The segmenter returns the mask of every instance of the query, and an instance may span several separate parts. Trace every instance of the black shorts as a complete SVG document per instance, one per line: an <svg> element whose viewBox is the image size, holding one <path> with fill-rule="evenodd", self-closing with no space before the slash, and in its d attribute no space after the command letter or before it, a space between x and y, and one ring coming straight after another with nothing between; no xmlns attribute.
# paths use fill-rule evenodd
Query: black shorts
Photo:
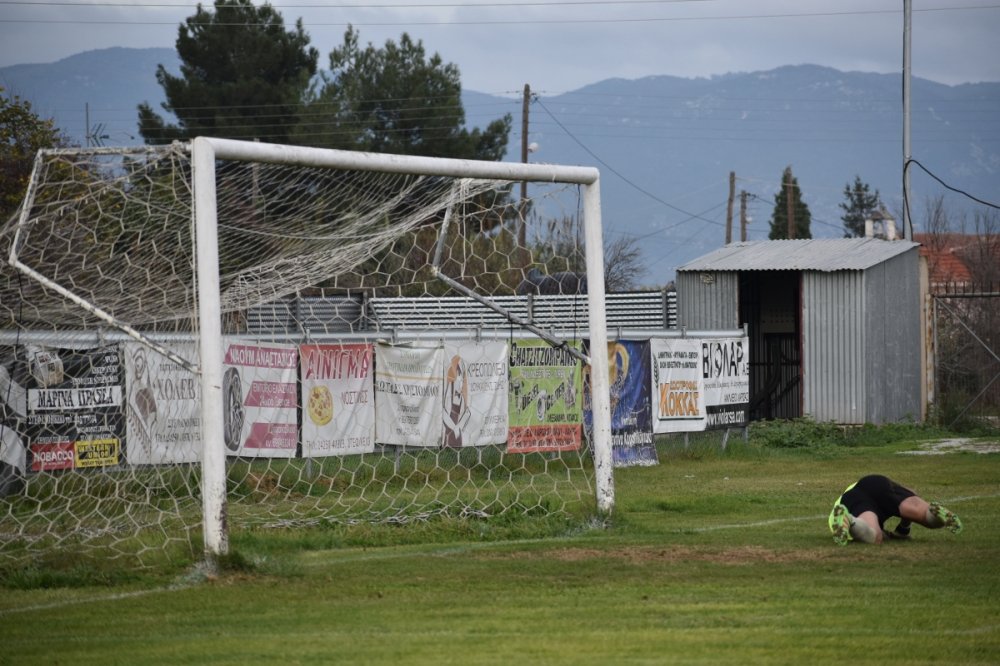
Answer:
<svg viewBox="0 0 1000 666"><path fill-rule="evenodd" d="M869 475L862 478L849 490L842 495L840 501L854 517L868 511L875 513L881 526L891 517L900 517L899 506L902 501L916 494L911 490L882 475Z"/></svg>

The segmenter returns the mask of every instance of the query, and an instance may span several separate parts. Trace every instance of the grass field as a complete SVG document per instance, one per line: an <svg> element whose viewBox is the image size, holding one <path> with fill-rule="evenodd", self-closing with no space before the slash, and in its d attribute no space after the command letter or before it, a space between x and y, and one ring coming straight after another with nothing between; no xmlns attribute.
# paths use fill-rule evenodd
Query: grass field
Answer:
<svg viewBox="0 0 1000 666"><path fill-rule="evenodd" d="M0 664L328 664L847 664L1000 664L1000 453L955 452L944 455L910 455L923 431L874 437L848 442L813 442L800 430L769 442L732 440L723 452L715 442L663 443L659 467L616 469L616 509L604 525L589 517L551 523L529 518L523 524L496 526L441 521L421 527L359 528L353 532L281 531L241 534L217 575L205 575L198 569L116 576L95 568L7 570L0 594ZM831 503L849 482L871 471L887 474L957 511L966 526L961 535L914 526L912 540L876 546L834 546L825 523Z"/></svg>

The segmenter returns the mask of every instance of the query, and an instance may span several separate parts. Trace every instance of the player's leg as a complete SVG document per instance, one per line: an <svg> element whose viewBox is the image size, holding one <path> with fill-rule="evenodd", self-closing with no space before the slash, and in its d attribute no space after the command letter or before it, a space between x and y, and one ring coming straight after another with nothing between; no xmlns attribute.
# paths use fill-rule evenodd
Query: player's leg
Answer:
<svg viewBox="0 0 1000 666"><path fill-rule="evenodd" d="M884 530L884 533L888 538L906 540L910 538L911 528L912 521L903 518L900 519L893 531L889 532Z"/></svg>
<svg viewBox="0 0 1000 666"><path fill-rule="evenodd" d="M900 503L899 512L902 518L919 524L931 529L947 527L957 535L962 529L962 522L955 513L935 502L930 503L918 496L912 496L905 499Z"/></svg>
<svg viewBox="0 0 1000 666"><path fill-rule="evenodd" d="M850 533L853 538L864 543L875 544L881 544L883 540L883 532L878 520L877 515L871 511L865 511L856 517L850 527Z"/></svg>
<svg viewBox="0 0 1000 666"><path fill-rule="evenodd" d="M833 507L828 519L828 525L833 537L835 543L842 546L847 544L851 539L850 530L850 526L854 519L851 515L846 507L838 501Z"/></svg>
<svg viewBox="0 0 1000 666"><path fill-rule="evenodd" d="M830 529L833 534L834 542L839 545L846 545L852 538L865 543L882 543L882 531L878 524L878 518L874 512L866 511L855 518L842 503L836 503L829 517L828 522Z"/></svg>

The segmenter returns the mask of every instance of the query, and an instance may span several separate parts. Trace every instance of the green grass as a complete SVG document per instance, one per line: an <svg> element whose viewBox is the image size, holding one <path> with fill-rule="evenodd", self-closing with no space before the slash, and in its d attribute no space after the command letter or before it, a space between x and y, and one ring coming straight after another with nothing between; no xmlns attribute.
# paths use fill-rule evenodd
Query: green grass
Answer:
<svg viewBox="0 0 1000 666"><path fill-rule="evenodd" d="M214 574L195 568L128 575L100 562L45 563L5 573L0 593L0 663L145 664L170 663L403 664L1000 664L1000 454L900 455L934 433L917 426L846 431L828 426L783 424L757 429L749 444L733 437L724 452L711 437L662 442L660 466L616 470L616 510L604 525L582 515L551 519L541 515L485 521L447 516L408 526L366 525L240 532ZM966 525L961 535L915 527L912 541L873 546L834 546L825 523L832 500L853 480L870 471L887 474L957 511Z"/></svg>

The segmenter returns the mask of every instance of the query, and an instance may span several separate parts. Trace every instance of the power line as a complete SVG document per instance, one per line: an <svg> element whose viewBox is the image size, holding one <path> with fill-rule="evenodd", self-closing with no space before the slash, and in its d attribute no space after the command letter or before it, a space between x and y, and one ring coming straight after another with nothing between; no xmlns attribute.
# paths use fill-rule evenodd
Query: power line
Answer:
<svg viewBox="0 0 1000 666"><path fill-rule="evenodd" d="M544 7L573 6L601 6L667 4L688 4L708 2L715 2L719 0L557 0L541 1L530 1L492 2L487 3L447 2L412 4L393 3L321 4L270 3L274 9L302 8L319 9L415 9L460 8L470 9L487 8L501 8L535 6ZM58 0L0 0L0 5L29 5L86 7L91 6L126 7L143 7L190 8L190 3L162 3L152 2L148 3L122 2L73 2Z"/></svg>
<svg viewBox="0 0 1000 666"><path fill-rule="evenodd" d="M611 172L617 176L624 182L645 195L671 209L688 216L688 219L699 219L706 222L715 223L711 220L704 218L697 214L691 213L674 205L667 202L633 182L609 164L604 161L568 130L543 103L540 98L536 98L536 102L541 106L557 125L559 125L567 135L585 151L598 162L604 166Z"/></svg>
<svg viewBox="0 0 1000 666"><path fill-rule="evenodd" d="M779 129L787 134L788 124L812 122L816 112L809 112L810 118L803 118L799 112L792 118L737 118L731 115L723 117L701 118L694 116L677 119L663 119L662 113L630 114L629 119L649 119L638 123L630 124L621 123L619 107L610 107L607 113L593 113L574 116L574 120L563 122L563 126L579 128L604 128L615 133L592 134L591 136L620 136L627 139L631 135L646 139L652 130L683 131L688 138L692 129L728 128L738 124L742 136L748 131L767 131L771 129ZM394 111L405 113L420 111L432 113L440 109L452 109L452 104L442 105L433 104L437 97L419 98L404 97L365 100L366 107L384 104L409 103L403 106L393 107ZM242 110L262 111L270 109L285 110L289 108L289 103L245 104L189 106L170 108L175 112L185 112L223 110L227 111ZM844 118L862 118L853 124L863 123L866 113L847 110L824 109L817 112L836 114ZM513 101L504 100L496 103L463 106L463 110L491 108L509 108L512 113L514 109ZM316 101L306 103L311 112L320 113L327 108L339 108L336 103ZM877 136L883 134L883 130L875 128L859 130L854 132ZM845 127L838 119L823 121L826 128ZM947 134L947 130L930 130L922 134ZM997 108L980 110L983 113L997 114ZM785 113L784 108L766 112Z"/></svg>
<svg viewBox="0 0 1000 666"><path fill-rule="evenodd" d="M953 187L944 181L928 169L916 159L910 158L904 166L904 173L909 169L910 164L915 164L940 184L949 190L962 195L982 205L996 209L1000 209L1000 205L989 202L972 195L960 189Z"/></svg>
<svg viewBox="0 0 1000 666"><path fill-rule="evenodd" d="M372 21L368 22L344 21L328 22L310 21L308 27L371 27L412 28L418 26L489 26L512 25L544 25L665 23L684 22L805 18L827 18L841 16L895 15L902 12L898 10L857 10L853 11L842 11L711 16L622 18L591 18L521 19L418 21ZM69 19L0 19L0 23L27 24L122 25L175 25L176 21L83 20ZM978 6L924 8L913 11L936 12L993 9L999 9L1000 5L982 5ZM215 21L214 25L221 27L240 27L269 25L242 22L228 23ZM22 4L28 0L9 0L1 4ZM127 7L143 8L143 5L127 5ZM94 5L74 5L82 8ZM179 9L185 7L181 5L172 5ZM153 8L161 5L149 5Z"/></svg>
<svg viewBox="0 0 1000 666"><path fill-rule="evenodd" d="M580 102L575 99L579 97L592 98L606 97L613 100L634 99L638 101L647 100L672 100L684 103L689 101L693 95L675 95L643 93L639 94L624 94L620 92L597 92L590 90L579 90L562 94L570 99L560 100L561 104L568 106L578 106L593 107L594 103L590 101ZM846 99L843 95L802 96L780 97L769 95L765 97L753 97L722 95L716 95L711 96L715 100L738 102L755 102L759 101L774 102L840 102ZM898 105L898 100L894 97L867 98L867 100L893 106ZM978 97L980 98L961 100L965 102L996 101L997 97ZM942 103L946 104L954 100L940 99L935 99L935 105ZM514 94L514 91L504 91L496 94ZM899 74L886 74L880 76L895 77ZM548 91L535 91L540 94L549 95ZM672 108L655 106L652 108Z"/></svg>
<svg viewBox="0 0 1000 666"><path fill-rule="evenodd" d="M839 130L823 137L785 132L777 136L768 131L751 128L741 131L728 127L713 128L694 125L684 128L672 128L668 131L654 126L642 128L621 128L628 131L599 132L572 130L578 123L551 123L578 141L599 138L613 138L620 142L638 141L643 143L675 141L720 142L747 144L761 143L774 144L797 144L808 138L811 143L835 143L894 144L899 141L877 130ZM231 127L252 126L261 128L272 127L285 127L294 122L307 128L327 125L331 116L320 109L297 114L293 120L286 122L287 115L275 113L246 115L232 112L240 109L250 111L270 108L270 106L241 105L228 107L180 107L169 109L181 120L194 110L206 111L227 109L230 113L212 114L213 122L232 123ZM406 121L430 132L453 127L451 123L444 123L441 115L434 112L438 107L399 107L398 112L406 115ZM929 132L921 135L920 144L951 144L965 140L949 138L948 133L942 133L940 138L934 138ZM102 114L104 122L135 123L135 116L115 114L112 109L105 109ZM500 120L506 111L499 107L493 120ZM1000 141L1000 135L996 139L980 136L981 141ZM409 131L409 129L385 129L388 133ZM535 122L536 128L544 127L546 122ZM518 136L517 128L512 128L511 137ZM466 127L473 127L472 123L466 121ZM425 113L412 114L416 109ZM477 122L492 122L484 119Z"/></svg>
<svg viewBox="0 0 1000 666"><path fill-rule="evenodd" d="M607 132L579 131L579 127L602 127L607 125L594 123L580 123L553 119L552 124L574 141L581 144L586 138L612 137L620 141L640 141L646 144L659 141L711 142L720 141L746 143L796 143L802 140L793 133L784 132L779 136L768 133L767 129L748 128L739 132L729 127L712 127L713 122L693 119L683 126L667 127L652 123L639 127L613 127ZM212 118L219 123L232 123L228 129L236 131L243 127L253 127L257 130L287 128L289 124L284 113L261 113L250 116L233 112L242 111L276 111L288 108L288 104L244 104L240 105L212 105L177 107L169 110L180 116L202 111L227 111ZM442 122L440 110L448 107L420 102L411 98L387 98L370 101L376 104L383 103L410 102L393 110L407 115L407 122L421 125L421 129L432 132L453 126ZM307 131L328 125L325 110L336 108L336 104L324 102L310 102L306 111L297 115L296 121L312 137L332 137L339 133L336 129L319 132ZM821 138L809 136L811 142L835 142L896 143L896 138L878 138L884 133L877 130L855 130L850 132L833 133ZM513 110L513 100L497 104L479 105L480 109L493 109L497 116L490 119L476 119L481 123L496 120ZM946 133L941 133L942 139L933 138L934 131L921 133L921 144L942 143L954 143ZM107 108L101 116L105 122L135 122L134 116L109 115ZM386 129L387 133L405 132L407 129ZM546 125L545 119L536 121L536 127ZM980 136L980 140L995 140L990 137ZM751 182L746 176L741 176L740 180ZM425 100L432 103L436 98L432 97ZM770 178L763 178L762 182L770 182ZM512 136L517 136L515 127Z"/></svg>
<svg viewBox="0 0 1000 666"><path fill-rule="evenodd" d="M664 261L680 248L686 246L698 235L705 232L708 228L703 226L698 228L688 237L680 241L675 243L675 247L663 254L649 264L650 268ZM719 207L726 204L722 203Z"/></svg>

